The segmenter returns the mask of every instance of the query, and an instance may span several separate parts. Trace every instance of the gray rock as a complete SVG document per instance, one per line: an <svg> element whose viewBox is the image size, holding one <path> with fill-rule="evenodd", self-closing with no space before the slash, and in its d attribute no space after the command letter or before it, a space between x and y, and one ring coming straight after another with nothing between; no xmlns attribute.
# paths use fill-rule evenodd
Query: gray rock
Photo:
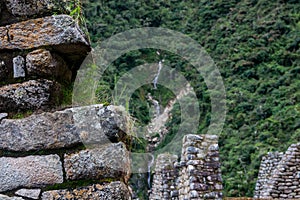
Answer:
<svg viewBox="0 0 300 200"><path fill-rule="evenodd" d="M90 46L85 34L81 30L75 21L70 16L66 15L56 15L52 16L25 21L4 27L0 27L0 50L26 50L38 48L43 47L50 47L55 51L72 57L72 61L77 65L78 60L83 60L86 55L89 50L90 52Z"/></svg>
<svg viewBox="0 0 300 200"><path fill-rule="evenodd" d="M7 119L3 120L0 124L0 149L15 151L24 151L46 149L52 149L57 148L68 147L72 145L80 143L80 139L78 130L75 126L73 119L73 113L71 109L68 109L64 111L59 111L52 113L44 113L36 115L32 115L26 118L17 120Z"/></svg>
<svg viewBox="0 0 300 200"><path fill-rule="evenodd" d="M67 180L91 179L97 180L107 178L121 178L127 182L129 178L130 174L130 164L129 153L126 149L125 145L121 142L119 143L111 143L98 148L80 151L79 153L68 155L66 154L64 157L64 164L66 175Z"/></svg>
<svg viewBox="0 0 300 200"><path fill-rule="evenodd" d="M117 182L112 182L108 184L104 184L104 185L97 184L90 186L77 189L69 190L62 190L48 191L43 193L42 196L42 200L53 200L70 199L91 200L91 199L96 200L126 200L131 199L130 191L129 190L125 184L119 181L115 181Z"/></svg>
<svg viewBox="0 0 300 200"><path fill-rule="evenodd" d="M103 105L91 105L93 106L80 107L68 109L51 113L44 113L30 116L26 118L14 120L12 119L3 119L0 124L0 149L14 151L23 151L60 148L67 147L77 144L83 141L85 145L89 147L93 146L97 146L115 141L122 141L126 134L118 128L127 123L126 116L123 116L121 112L117 111L121 108L116 106L103 107ZM107 133L114 133L118 134L110 137L105 135Z"/></svg>
<svg viewBox="0 0 300 200"><path fill-rule="evenodd" d="M113 142L126 141L126 137L127 137L126 133L130 133L133 131L131 124L134 124L129 116L125 111L123 107L117 106L97 107L97 106L93 108L89 107L82 107L76 108L76 112L74 112L74 119L76 126L80 128L80 136L83 142L86 146L90 148L94 148L100 145Z"/></svg>
<svg viewBox="0 0 300 200"><path fill-rule="evenodd" d="M5 86L0 88L0 112L16 112L22 110L33 110L50 108L59 103L56 98L59 98L60 94L60 86L58 83L48 80L41 79L37 80L32 80L22 83L18 83Z"/></svg>
<svg viewBox="0 0 300 200"><path fill-rule="evenodd" d="M25 200L23 198L19 197L11 197L4 195L0 194L0 200Z"/></svg>
<svg viewBox="0 0 300 200"><path fill-rule="evenodd" d="M8 117L8 113L0 113L0 123L1 121L2 120Z"/></svg>
<svg viewBox="0 0 300 200"><path fill-rule="evenodd" d="M22 56L18 56L14 58L13 59L13 67L14 73L13 77L16 78L25 77L25 60Z"/></svg>
<svg viewBox="0 0 300 200"><path fill-rule="evenodd" d="M39 199L39 197L41 193L41 189L21 189L15 192L15 194L19 196L25 197L33 199Z"/></svg>
<svg viewBox="0 0 300 200"><path fill-rule="evenodd" d="M21 187L36 187L50 185L57 183L63 183L63 177L62 164L58 155L48 155L46 156L34 156L22 157L18 158L4 157L0 158L0 192L11 190Z"/></svg>
<svg viewBox="0 0 300 200"><path fill-rule="evenodd" d="M27 75L31 77L37 77L41 78L41 77L49 79L54 79L62 81L66 81L70 82L72 77L72 72L68 68L65 62L61 57L54 53L51 54L50 51L43 49L39 49L29 53L26 57L26 63Z"/></svg>
<svg viewBox="0 0 300 200"><path fill-rule="evenodd" d="M6 0L6 6L9 12L14 15L19 16L28 16L39 15L56 12L58 11L62 12L66 9L63 8L65 7L72 2L70 0L66 1L50 0L25 0L27 1L21 0Z"/></svg>

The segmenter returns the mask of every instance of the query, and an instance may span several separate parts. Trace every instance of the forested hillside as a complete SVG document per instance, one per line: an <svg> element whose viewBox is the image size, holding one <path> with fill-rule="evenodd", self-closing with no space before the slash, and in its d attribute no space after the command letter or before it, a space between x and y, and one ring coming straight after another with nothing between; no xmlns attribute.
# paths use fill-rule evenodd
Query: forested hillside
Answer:
<svg viewBox="0 0 300 200"><path fill-rule="evenodd" d="M261 157L269 151L285 151L290 144L300 141L300 52L299 48L300 38L300 3L296 0L221 0L214 1L204 0L199 1L189 0L184 1L176 0L106 0L84 0L83 7L90 36L94 46L104 40L117 33L134 28L143 27L165 27L185 34L198 41L207 51L216 63L222 75L226 90L228 111L225 125L219 140L225 196L252 196L258 172ZM181 72L191 83L197 94L202 115L198 132L205 135L210 119L210 99L203 79L192 66L178 56L162 51L159 57L154 49L145 49L138 51L130 52L114 62L116 68L109 71L99 85L98 97L100 102L111 102L110 95L105 92L113 88L116 79L130 69L141 64L151 62L158 62L161 58L165 59L165 64ZM144 86L134 93L130 106L130 111L143 123L149 123L149 103L146 96L149 92L165 106L166 102L175 97L172 93L162 86L155 90L148 86ZM179 110L173 110L178 113L169 123L170 138L181 118ZM167 137L164 143L169 142Z"/></svg>

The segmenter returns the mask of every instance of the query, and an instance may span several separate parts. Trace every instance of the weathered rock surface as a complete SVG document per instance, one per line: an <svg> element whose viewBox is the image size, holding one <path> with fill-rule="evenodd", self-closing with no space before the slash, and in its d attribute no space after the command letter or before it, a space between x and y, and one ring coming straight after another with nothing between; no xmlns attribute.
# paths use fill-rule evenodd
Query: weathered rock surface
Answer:
<svg viewBox="0 0 300 200"><path fill-rule="evenodd" d="M98 148L85 150L81 151L78 153L64 156L64 165L67 179L72 180L87 179L91 179L98 180L96 179L115 178L120 178L127 182L129 178L130 172L130 164L129 153L126 149L125 145L121 142L119 143L111 143Z"/></svg>
<svg viewBox="0 0 300 200"><path fill-rule="evenodd" d="M62 190L48 191L43 193L42 196L42 200L73 200L75 199L86 200L129 200L130 198L130 193L127 187L124 183L118 181L116 182L110 182L112 183L101 185L103 184L97 184L90 186L72 190Z"/></svg>
<svg viewBox="0 0 300 200"><path fill-rule="evenodd" d="M26 118L16 120L8 119L3 120L0 124L0 149L15 151L24 151L44 149L52 149L57 148L68 147L72 145L80 143L79 132L74 123L73 118L73 114L72 109L66 109L68 110L53 112L55 113L44 113L36 115L32 115Z"/></svg>
<svg viewBox="0 0 300 200"><path fill-rule="evenodd" d="M42 47L46 47L51 46L51 48L63 54L72 54L72 58L74 58L74 55L78 54L81 59L85 56L90 49L88 40L85 35L81 30L76 23L70 16L66 15L55 15L49 17L34 19L14 24L8 25L5 27L0 27L0 50L25 50Z"/></svg>
<svg viewBox="0 0 300 200"><path fill-rule="evenodd" d="M73 0L25 0L2 0L0 3L0 26L6 25L26 20L33 18L43 17L55 14L68 14L73 8L74 10L73 4L71 4Z"/></svg>
<svg viewBox="0 0 300 200"><path fill-rule="evenodd" d="M39 199L39 197L41 193L41 189L21 189L15 192L16 195L32 199Z"/></svg>
<svg viewBox="0 0 300 200"><path fill-rule="evenodd" d="M62 164L58 155L50 155L46 156L34 156L22 157L18 158L4 157L0 158L0 192L11 190L15 189L19 187L36 187L54 184L63 182L63 177Z"/></svg>
<svg viewBox="0 0 300 200"><path fill-rule="evenodd" d="M28 16L39 15L56 12L58 11L62 12L66 9L64 9L67 5L67 3L71 3L71 1L69 0L68 1L64 0L65 1L57 0L25 0L27 1L21 0L6 0L6 7L10 13L14 15L15 16Z"/></svg>
<svg viewBox="0 0 300 200"><path fill-rule="evenodd" d="M14 120L12 119L3 119L0 123L0 149L15 151L23 151L60 148L67 147L77 144L83 141L86 146L96 146L122 140L118 135L121 131L119 127L126 123L126 118L118 111L122 108L115 106L103 107L103 105L91 105L93 106L80 107L68 109L51 113L44 113L30 116L26 118ZM116 135L104 135L107 134L115 133ZM122 134L126 134L123 131Z"/></svg>
<svg viewBox="0 0 300 200"><path fill-rule="evenodd" d="M0 123L1 121L1 120L7 118L8 117L8 113L0 113Z"/></svg>
<svg viewBox="0 0 300 200"><path fill-rule="evenodd" d="M80 137L86 146L92 148L100 146L100 147L104 144L121 141L125 142L127 138L126 133L130 133L133 131L131 125L129 125L133 123L128 115L125 111L123 107L117 106L97 107L97 106L93 108L83 107L76 108L76 112L74 114L74 120L76 124L80 129Z"/></svg>
<svg viewBox="0 0 300 200"><path fill-rule="evenodd" d="M25 200L23 198L19 197L11 197L4 195L0 194L0 200Z"/></svg>
<svg viewBox="0 0 300 200"><path fill-rule="evenodd" d="M13 84L1 87L0 90L0 112L11 112L23 110L32 110L50 108L54 105L58 103L57 99L60 95L60 86L57 82L41 79L39 80L32 80L22 83Z"/></svg>
<svg viewBox="0 0 300 200"><path fill-rule="evenodd" d="M65 62L59 55L55 54L51 54L50 51L43 49L39 49L34 51L27 54L26 59L26 63L27 75L30 77L37 77L42 78L53 79L62 81L66 82L70 82L72 77L72 73L70 69L69 70Z"/></svg>

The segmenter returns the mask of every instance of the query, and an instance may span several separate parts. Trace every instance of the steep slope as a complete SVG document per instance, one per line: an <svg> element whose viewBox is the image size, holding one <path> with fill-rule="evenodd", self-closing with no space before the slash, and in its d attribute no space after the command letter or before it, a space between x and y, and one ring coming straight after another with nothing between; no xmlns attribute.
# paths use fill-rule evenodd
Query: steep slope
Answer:
<svg viewBox="0 0 300 200"><path fill-rule="evenodd" d="M186 34L199 42L209 53L220 69L226 88L228 111L224 129L220 136L220 153L222 161L222 173L224 180L225 196L252 196L261 157L268 151L285 151L290 144L297 142L300 138L300 93L299 89L300 85L300 54L299 50L300 34L300 4L295 0L278 1L258 0L245 0L197 1L161 0L157 1L135 0L126 1L116 0L105 1L86 0L84 6L88 27L94 44L115 34L132 28L152 26L169 28ZM191 66L176 56L163 52L168 65L181 71L195 89L200 102L200 106L202 114L198 133L205 133L210 117L210 100L207 92L202 92L207 89L203 81ZM129 53L117 60L114 64L117 68L108 72L101 84L100 90L112 88L115 80L126 71L137 65L150 61L158 62L159 59L154 50L142 50ZM152 91L150 86L145 86L134 94L130 109L135 116L145 123L149 122L149 108L146 96L150 91L156 99L160 99L162 107L173 97L171 92L162 87L157 91ZM179 115L173 115L173 119L169 123L170 135L176 128L176 124L180 123ZM109 101L108 95L100 94L99 101ZM112 77L110 73L115 73L117 77ZM180 114L177 109L175 113Z"/></svg>

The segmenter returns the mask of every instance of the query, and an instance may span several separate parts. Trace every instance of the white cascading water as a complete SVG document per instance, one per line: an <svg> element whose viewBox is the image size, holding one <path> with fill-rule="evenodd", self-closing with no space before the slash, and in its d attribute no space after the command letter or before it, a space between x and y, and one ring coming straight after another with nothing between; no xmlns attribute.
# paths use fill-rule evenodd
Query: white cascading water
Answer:
<svg viewBox="0 0 300 200"><path fill-rule="evenodd" d="M160 73L163 65L162 64L163 60L161 61L159 61L158 67L158 71L153 81L154 90L155 89L157 89L157 84Z"/></svg>
<svg viewBox="0 0 300 200"><path fill-rule="evenodd" d="M148 156L149 154L151 158L152 159L148 161L148 169L147 173L148 179L147 178L148 188L151 189L151 168L154 162L154 156L153 155L149 153Z"/></svg>

